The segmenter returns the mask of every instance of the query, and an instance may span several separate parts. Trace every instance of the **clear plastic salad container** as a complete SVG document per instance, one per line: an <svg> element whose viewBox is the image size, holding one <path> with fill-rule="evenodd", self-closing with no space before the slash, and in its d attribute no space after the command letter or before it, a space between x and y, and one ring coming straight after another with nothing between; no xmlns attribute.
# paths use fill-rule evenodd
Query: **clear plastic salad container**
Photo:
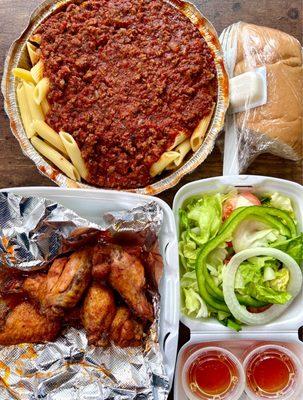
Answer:
<svg viewBox="0 0 303 400"><path fill-rule="evenodd" d="M242 326L241 332L236 332L221 324L215 318L201 318L197 319L191 318L181 313L181 320L190 330L190 340L180 349L176 370L174 393L176 400L183 400L187 398L182 385L182 372L187 358L195 351L206 346L217 346L225 348L244 361L245 357L252 346L275 343L286 346L295 353L299 360L303 364L303 345L298 339L298 331L303 323L303 293L302 289L290 306L276 319L263 325ZM181 188L175 196L173 209L179 233L179 210L186 200L195 195L210 193L225 193L235 188L240 192L250 192L258 195L276 192L291 199L297 223L298 229L302 233L303 225L303 187L298 184L292 182L270 177L242 175L238 176L226 176L207 179L190 183ZM302 393L297 397L289 397L293 400L301 400ZM241 400L249 399L248 395L243 393Z"/></svg>

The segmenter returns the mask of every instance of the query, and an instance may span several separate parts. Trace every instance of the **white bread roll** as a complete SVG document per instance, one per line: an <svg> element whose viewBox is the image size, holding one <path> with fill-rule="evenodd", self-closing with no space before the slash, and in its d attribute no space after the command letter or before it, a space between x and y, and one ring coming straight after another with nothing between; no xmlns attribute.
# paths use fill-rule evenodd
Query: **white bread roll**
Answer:
<svg viewBox="0 0 303 400"><path fill-rule="evenodd" d="M269 152L285 158L296 160L302 159L303 133L302 121L303 109L303 96L302 91L303 85L302 49L298 40L287 34L274 29L244 23L240 23L238 27L238 47L237 58L234 72L235 76L252 69L265 65L267 70L267 86L268 100L266 105L237 114L236 118L238 128L247 141L247 136L255 135L250 139L255 153Z"/></svg>

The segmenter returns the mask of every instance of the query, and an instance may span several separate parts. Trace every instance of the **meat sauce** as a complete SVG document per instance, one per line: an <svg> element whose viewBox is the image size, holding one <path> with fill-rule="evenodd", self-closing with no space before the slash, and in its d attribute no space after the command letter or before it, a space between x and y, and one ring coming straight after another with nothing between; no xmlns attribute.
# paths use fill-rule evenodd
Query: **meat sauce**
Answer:
<svg viewBox="0 0 303 400"><path fill-rule="evenodd" d="M209 114L217 93L216 71L213 54L196 27L178 10L161 0L90 0L83 2L76 2L57 12L41 24L37 31L42 37L41 47L45 68L45 75L51 80L51 89L47 97L52 108L47 116L47 123L57 131L64 130L70 133L79 145L89 171L88 183L98 186L123 189L142 187L151 183L150 168L171 145L179 132L183 131L190 135L203 117Z"/></svg>

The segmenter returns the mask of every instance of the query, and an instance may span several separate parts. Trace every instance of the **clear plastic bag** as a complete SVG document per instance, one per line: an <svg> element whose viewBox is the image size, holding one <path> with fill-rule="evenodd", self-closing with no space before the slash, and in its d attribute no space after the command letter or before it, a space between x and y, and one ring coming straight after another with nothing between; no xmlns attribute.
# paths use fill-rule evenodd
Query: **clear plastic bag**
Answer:
<svg viewBox="0 0 303 400"><path fill-rule="evenodd" d="M302 86L303 82L302 49L298 40L287 34L274 29L238 22L225 29L220 37L226 64L231 80L231 108L227 116L225 129L224 166L224 174L236 174L244 171L257 155L264 153L270 153L296 161L302 159L303 155L302 143L303 131L302 123L303 105Z"/></svg>

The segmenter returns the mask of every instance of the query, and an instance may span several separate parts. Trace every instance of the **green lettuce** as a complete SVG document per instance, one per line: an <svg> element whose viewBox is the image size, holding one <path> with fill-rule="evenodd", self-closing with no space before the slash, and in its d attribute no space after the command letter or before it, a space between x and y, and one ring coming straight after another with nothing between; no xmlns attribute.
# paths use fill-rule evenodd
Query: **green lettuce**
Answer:
<svg viewBox="0 0 303 400"><path fill-rule="evenodd" d="M284 268L280 268L278 261L271 257L254 257L242 263L239 267L235 281L235 288L241 295L248 295L260 301L270 304L284 304L290 300L292 296L287 292L287 288L290 278L288 269ZM272 280L267 280L265 276L265 271L270 268L270 269L274 275Z"/></svg>
<svg viewBox="0 0 303 400"><path fill-rule="evenodd" d="M222 213L221 194L215 194L213 195L205 195L201 198L187 205L187 211L188 209L187 217L191 228L199 228L195 231L190 228L189 232L192 238L197 241L198 244L204 244L211 239L217 234L222 222Z"/></svg>
<svg viewBox="0 0 303 400"><path fill-rule="evenodd" d="M290 278L290 274L288 269L284 267L275 273L275 279L271 280L270 283L270 287L275 290L280 292L284 292L287 290L287 286L289 282Z"/></svg>
<svg viewBox="0 0 303 400"><path fill-rule="evenodd" d="M291 300L292 296L287 292L285 292L277 291L272 288L268 286L262 286L262 285L258 283L256 284L252 283L247 286L246 290L246 294L247 294L262 302L266 302L269 304L284 304Z"/></svg>
<svg viewBox="0 0 303 400"><path fill-rule="evenodd" d="M183 302L182 312L192 318L206 318L209 316L209 312L207 306L204 301L201 297L199 293L196 275L195 271L191 271L184 274L181 279L181 286Z"/></svg>
<svg viewBox="0 0 303 400"><path fill-rule="evenodd" d="M195 197L188 200L179 213L180 221L180 229L181 235L179 245L179 254L182 265L185 271L195 268L195 264L198 253L202 246L214 237L215 237L222 223L222 213L221 194L207 194L200 198Z"/></svg>
<svg viewBox="0 0 303 400"><path fill-rule="evenodd" d="M288 197L277 192L275 192L269 196L270 200L268 204L270 206L287 212L294 218L295 216L291 201L292 200Z"/></svg>
<svg viewBox="0 0 303 400"><path fill-rule="evenodd" d="M280 239L281 237L278 231L274 229L270 228L264 223L259 221L252 218L248 218L239 224L233 235L232 245L236 253L237 253L243 250L255 247L269 247L273 243Z"/></svg>
<svg viewBox="0 0 303 400"><path fill-rule="evenodd" d="M215 284L218 286L222 285L223 280L223 276L224 260L225 260L228 253L226 249L226 245L224 242L222 245L218 247L210 253L207 259L207 267L210 273L213 277Z"/></svg>
<svg viewBox="0 0 303 400"><path fill-rule="evenodd" d="M182 312L192 318L205 318L209 316L209 311L206 304L200 295L198 287L195 269L196 260L199 252L203 246L211 239L217 235L222 223L222 199L220 194L206 194L201 197L193 197L186 201L179 213L180 223L180 233L179 252L183 273L181 280ZM217 248L210 256L210 260L212 267L212 273L217 274L218 283L222 281L222 271L223 261L226 256L226 252L224 248Z"/></svg>
<svg viewBox="0 0 303 400"><path fill-rule="evenodd" d="M271 246L284 252L291 256L298 264L300 266L302 265L303 261L303 234L302 232L299 236L283 241L279 241L275 243Z"/></svg>

